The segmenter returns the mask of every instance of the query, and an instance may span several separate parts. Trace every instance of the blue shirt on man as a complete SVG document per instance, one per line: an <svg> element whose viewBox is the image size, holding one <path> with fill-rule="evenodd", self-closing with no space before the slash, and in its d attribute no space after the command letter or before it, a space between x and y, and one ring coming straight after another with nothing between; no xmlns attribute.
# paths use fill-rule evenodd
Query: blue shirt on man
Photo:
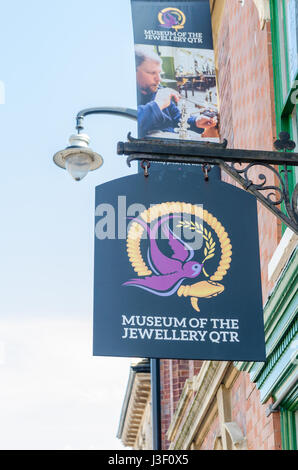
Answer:
<svg viewBox="0 0 298 470"><path fill-rule="evenodd" d="M157 92L153 93L143 94L138 91L138 134L139 138L145 137L147 135L157 131L172 132L177 128L181 115L180 110L172 101L168 107L161 110L158 105L154 100ZM188 119L188 123L190 126L190 130L201 133L205 130L196 126L196 118L192 116Z"/></svg>

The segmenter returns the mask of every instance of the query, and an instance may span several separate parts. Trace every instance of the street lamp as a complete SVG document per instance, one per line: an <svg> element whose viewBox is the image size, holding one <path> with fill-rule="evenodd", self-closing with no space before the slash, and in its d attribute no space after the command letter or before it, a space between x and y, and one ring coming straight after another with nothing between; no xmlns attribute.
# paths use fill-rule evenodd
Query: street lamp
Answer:
<svg viewBox="0 0 298 470"><path fill-rule="evenodd" d="M103 158L89 147L90 139L87 134L78 134L70 135L69 141L70 145L65 149L56 153L53 158L54 162L60 167L66 169L76 181L80 181L86 176L89 171L92 171L100 167L103 163Z"/></svg>
<svg viewBox="0 0 298 470"><path fill-rule="evenodd" d="M103 162L103 158L89 147L90 139L88 135L82 132L83 128L83 121L85 116L93 114L109 114L123 116L135 120L137 119L137 111L129 108L124 108L99 107L95 108L88 108L79 112L76 117L76 125L77 133L70 136L69 141L70 145L63 150L56 152L53 158L55 164L61 168L66 169L76 181L81 181L86 176L89 171L95 170L102 166Z"/></svg>
<svg viewBox="0 0 298 470"><path fill-rule="evenodd" d="M84 128L83 121L85 116L93 114L107 114L125 117L137 121L137 111L129 108L109 107L98 107L96 108L88 108L79 112L76 117L76 126L77 134L73 135L69 138L70 146L63 150L56 152L53 158L55 164L61 168L67 169L76 181L80 181L87 173L100 167L103 163L103 158L88 147L90 140L87 134L81 133ZM153 446L155 450L161 450L161 434L160 411L160 364L159 359L150 359L151 379L152 409Z"/></svg>

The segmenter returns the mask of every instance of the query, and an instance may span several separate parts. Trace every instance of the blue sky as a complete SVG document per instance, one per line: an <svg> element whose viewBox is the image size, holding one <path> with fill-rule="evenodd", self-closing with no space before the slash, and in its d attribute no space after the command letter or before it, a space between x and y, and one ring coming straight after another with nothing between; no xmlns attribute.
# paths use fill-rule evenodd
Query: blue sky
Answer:
<svg viewBox="0 0 298 470"><path fill-rule="evenodd" d="M41 2L36 0L2 3L0 22L0 81L5 85L5 102L0 105L1 147L1 236L0 357L0 449L72 448L77 449L116 449L121 447L116 435L121 406L129 373L129 359L92 357L93 250L95 185L134 172L136 168L128 169L124 158L116 155L116 141L125 140L129 130L136 136L136 125L133 121L111 116L90 116L85 119L85 130L91 138L91 147L104 157L104 166L77 183L64 171L55 166L52 160L53 154L67 145L69 137L74 131L76 113L83 108L98 106L120 106L136 108L133 38L129 0L111 0L107 2L87 0L83 3L76 0Z"/></svg>

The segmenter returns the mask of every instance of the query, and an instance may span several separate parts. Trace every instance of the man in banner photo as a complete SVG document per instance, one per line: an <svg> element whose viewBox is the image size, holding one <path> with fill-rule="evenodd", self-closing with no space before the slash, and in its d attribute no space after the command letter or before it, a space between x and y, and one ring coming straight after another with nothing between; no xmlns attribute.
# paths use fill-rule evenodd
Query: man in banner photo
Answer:
<svg viewBox="0 0 298 470"><path fill-rule="evenodd" d="M204 137L218 137L217 122L217 112L205 108L203 113L198 116L194 115L186 118L186 112L181 111L177 105L181 98L180 93L172 88L161 86L162 59L153 51L153 47L143 46L136 46L135 50L138 99L138 114L139 138L162 131L175 133L175 129L180 129L179 135L183 138L187 138L187 131L188 127L193 133L203 134ZM182 127L184 124L185 130Z"/></svg>
<svg viewBox="0 0 298 470"><path fill-rule="evenodd" d="M138 113L138 137L161 138L219 142L219 125L215 66L209 0L174 0L169 4L164 0L132 0L132 14L133 18L135 51Z"/></svg>

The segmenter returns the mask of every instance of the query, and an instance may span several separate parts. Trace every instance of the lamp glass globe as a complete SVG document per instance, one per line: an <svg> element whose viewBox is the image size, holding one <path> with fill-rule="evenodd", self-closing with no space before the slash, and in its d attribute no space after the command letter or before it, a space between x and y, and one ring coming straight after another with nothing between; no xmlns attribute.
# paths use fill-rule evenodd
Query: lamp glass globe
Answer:
<svg viewBox="0 0 298 470"><path fill-rule="evenodd" d="M90 156L89 155L80 153L81 154L74 154L67 158L65 162L65 166L67 170L76 181L80 181L81 180L86 176L89 171L91 167L92 160Z"/></svg>

